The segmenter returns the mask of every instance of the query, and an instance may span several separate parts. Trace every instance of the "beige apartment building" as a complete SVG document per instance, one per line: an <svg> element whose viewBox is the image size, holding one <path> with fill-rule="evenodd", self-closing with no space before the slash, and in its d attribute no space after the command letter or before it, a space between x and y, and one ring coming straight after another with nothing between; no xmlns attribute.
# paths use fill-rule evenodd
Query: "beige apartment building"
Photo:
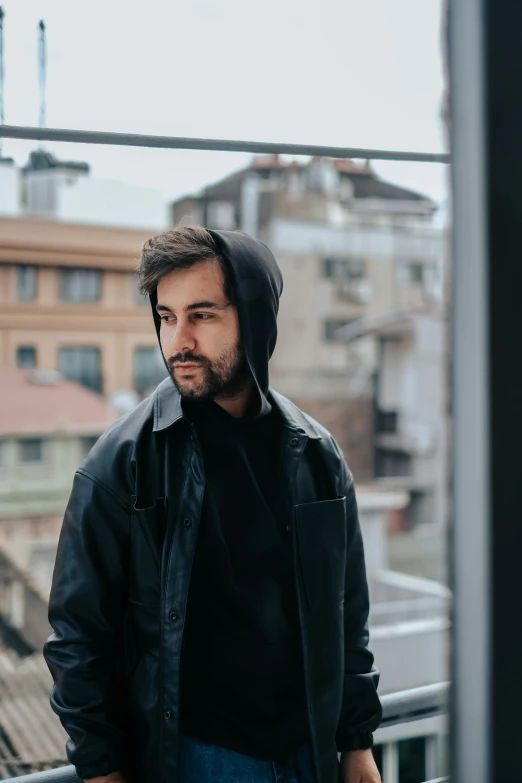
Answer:
<svg viewBox="0 0 522 783"><path fill-rule="evenodd" d="M58 370L66 377L110 398L124 390L134 390L140 398L150 391L165 375L147 300L137 290L135 271L142 245L152 231L70 224L54 221L2 217L0 221L0 368L30 367L42 370Z"/></svg>

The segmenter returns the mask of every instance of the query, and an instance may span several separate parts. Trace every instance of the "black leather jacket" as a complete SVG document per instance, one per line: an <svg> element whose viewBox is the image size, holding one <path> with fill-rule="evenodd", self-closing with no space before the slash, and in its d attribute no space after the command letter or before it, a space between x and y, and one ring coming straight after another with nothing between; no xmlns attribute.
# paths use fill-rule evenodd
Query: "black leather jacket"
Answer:
<svg viewBox="0 0 522 783"><path fill-rule="evenodd" d="M176 783L181 649L190 578L204 490L203 462L195 434L184 417L179 396L169 377L149 397L107 429L76 474L61 533L49 607L49 617L54 633L45 644L44 655L55 681L50 701L68 734L67 755L83 779L122 769L129 781ZM292 533L296 589L299 603L310 728L318 783L333 783L338 780L337 750L369 748L382 714L376 690L378 674L367 646L368 595L363 550L352 477L331 434L273 390L269 394L284 420L284 469L293 499Z"/></svg>

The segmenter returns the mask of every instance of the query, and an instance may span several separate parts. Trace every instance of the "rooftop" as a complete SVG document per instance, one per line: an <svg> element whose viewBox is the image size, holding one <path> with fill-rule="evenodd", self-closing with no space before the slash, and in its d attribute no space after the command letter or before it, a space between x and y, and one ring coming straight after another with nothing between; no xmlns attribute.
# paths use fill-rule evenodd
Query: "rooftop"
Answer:
<svg viewBox="0 0 522 783"><path fill-rule="evenodd" d="M0 642L0 779L4 779L59 766L66 764L65 747L67 736L57 717L51 710L49 703L49 696L52 685L52 678L42 655L38 653L24 657L19 656Z"/></svg>
<svg viewBox="0 0 522 783"><path fill-rule="evenodd" d="M338 173L351 181L353 188L353 196L357 199L380 199L400 201L413 201L431 204L431 200L423 194L403 188L381 179L373 170L369 162L359 163L349 159L333 159L333 167ZM262 177L270 176L270 172L285 172L306 171L310 166L319 164L323 160L330 165L330 160L315 158L305 164L295 161L283 161L279 155L262 155L254 157L248 166L231 174L215 183L209 185L196 197L217 198L231 200L239 199L242 181L250 173L256 173ZM184 201L184 197L177 201Z"/></svg>
<svg viewBox="0 0 522 783"><path fill-rule="evenodd" d="M64 378L54 371L11 369L0 370L0 387L2 391L2 405L0 409L0 435L35 435L55 433L84 434L101 434L119 416L118 412L99 395L70 380Z"/></svg>

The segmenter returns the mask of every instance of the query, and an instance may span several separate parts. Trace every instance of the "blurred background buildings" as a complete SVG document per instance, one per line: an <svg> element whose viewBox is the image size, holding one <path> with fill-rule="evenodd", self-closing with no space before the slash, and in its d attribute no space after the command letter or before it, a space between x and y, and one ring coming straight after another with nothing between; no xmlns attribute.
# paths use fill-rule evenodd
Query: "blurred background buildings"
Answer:
<svg viewBox="0 0 522 783"><path fill-rule="evenodd" d="M271 363L271 384L330 429L340 444L355 475L372 599L372 645L382 671L382 694L437 684L447 678L448 595L444 562L445 499L444 276L445 231L435 222L436 205L429 198L378 178L369 163L317 158L302 164L276 156L256 156L248 166L192 195L168 204L159 191L93 178L86 162L61 161L39 148L22 169L9 159L0 161L0 383L3 403L0 422L0 680L12 683L0 694L0 778L63 763L63 733L48 708L49 677L39 651L49 631L46 609L59 532L75 469L108 425L150 393L166 375L147 301L137 290L135 272L144 240L180 221L229 230L243 229L270 245L281 267L285 283L280 312L278 345ZM443 768L445 723L438 722L414 731L420 770ZM27 707L30 690L34 720L23 722L19 716ZM381 761L392 752L383 733Z"/></svg>

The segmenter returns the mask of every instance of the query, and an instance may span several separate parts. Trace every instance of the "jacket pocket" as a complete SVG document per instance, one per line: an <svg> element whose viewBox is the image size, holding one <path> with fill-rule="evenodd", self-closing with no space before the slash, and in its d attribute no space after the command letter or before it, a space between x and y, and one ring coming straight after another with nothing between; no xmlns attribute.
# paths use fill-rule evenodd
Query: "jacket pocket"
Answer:
<svg viewBox="0 0 522 783"><path fill-rule="evenodd" d="M346 521L345 496L336 499L296 505L296 532L297 560L301 573L301 578L305 600L310 610L329 605L339 605L344 599L345 570L346 562Z"/></svg>
<svg viewBox="0 0 522 783"><path fill-rule="evenodd" d="M165 513L165 498L158 498L151 507L143 508L136 508L136 497L132 495L133 505L131 512L131 557L129 597L133 603L150 606L159 605L160 571L160 563Z"/></svg>

